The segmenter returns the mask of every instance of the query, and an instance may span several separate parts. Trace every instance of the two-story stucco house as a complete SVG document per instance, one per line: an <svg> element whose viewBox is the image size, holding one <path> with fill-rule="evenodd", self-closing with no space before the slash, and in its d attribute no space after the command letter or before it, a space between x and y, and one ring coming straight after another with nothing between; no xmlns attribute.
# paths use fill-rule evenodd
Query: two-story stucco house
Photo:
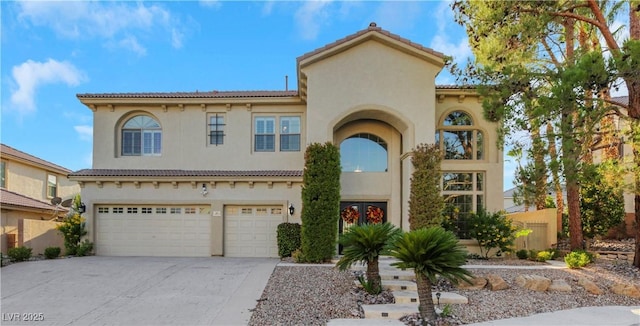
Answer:
<svg viewBox="0 0 640 326"><path fill-rule="evenodd" d="M6 254L8 249L19 246L24 246L32 248L32 254L42 254L47 246L63 246L63 238L55 228L57 219L66 216L68 209L51 203L52 198L70 198L81 191L78 184L67 179L67 175L73 171L13 148L4 144L0 144L0 187L1 225L2 229L1 240L2 253Z"/></svg>
<svg viewBox="0 0 640 326"><path fill-rule="evenodd" d="M435 85L435 78L444 66L444 55L381 29L372 23L369 27L297 58L297 91L219 91L164 93L78 94L79 100L94 112L94 145L93 168L72 173L69 178L79 182L87 209L89 236L99 255L224 256L277 257L276 226L283 222L301 222L301 192L305 147L314 142L332 142L340 147L342 168L341 185L342 209L356 209L362 221L368 208L380 208L386 221L408 230L408 204L412 171L411 150L421 143L439 143L445 152L443 194L464 213L483 206L492 211L502 209L502 151L496 145L496 126L483 120L481 102L473 89Z"/></svg>

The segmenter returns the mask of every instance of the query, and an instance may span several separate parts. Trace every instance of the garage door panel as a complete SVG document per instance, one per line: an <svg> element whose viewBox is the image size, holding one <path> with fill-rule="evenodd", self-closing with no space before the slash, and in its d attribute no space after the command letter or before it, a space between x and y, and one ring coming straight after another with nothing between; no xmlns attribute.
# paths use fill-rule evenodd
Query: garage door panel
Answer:
<svg viewBox="0 0 640 326"><path fill-rule="evenodd" d="M98 255L134 256L211 256L211 215L185 214L186 207L179 207L176 213L169 214L170 208L164 207L164 214L151 214L147 212L158 212L159 208L144 206L145 209L138 208L136 213L127 213L127 208L121 209L119 214L106 206L99 206L96 221L96 250ZM202 208L194 210L198 212L210 212L210 209ZM148 213L140 213L144 210Z"/></svg>
<svg viewBox="0 0 640 326"><path fill-rule="evenodd" d="M277 242L277 227L283 220L282 211L282 207L260 206L231 206L225 207L224 222L224 252L225 256L234 257L278 257ZM278 214L270 214L270 212L278 212Z"/></svg>

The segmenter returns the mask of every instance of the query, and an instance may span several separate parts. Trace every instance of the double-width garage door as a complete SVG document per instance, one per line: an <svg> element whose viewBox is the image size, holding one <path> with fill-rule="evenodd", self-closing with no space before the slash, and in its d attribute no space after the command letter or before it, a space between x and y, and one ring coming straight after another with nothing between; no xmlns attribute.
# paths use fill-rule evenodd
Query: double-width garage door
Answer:
<svg viewBox="0 0 640 326"><path fill-rule="evenodd" d="M96 208L96 251L97 255L120 256L163 256L204 257L211 256L211 211L210 206L164 206L142 205L101 205Z"/></svg>
<svg viewBox="0 0 640 326"><path fill-rule="evenodd" d="M224 250L225 256L232 257L278 257L277 238L277 226L283 222L283 208L280 206L225 206L224 217Z"/></svg>

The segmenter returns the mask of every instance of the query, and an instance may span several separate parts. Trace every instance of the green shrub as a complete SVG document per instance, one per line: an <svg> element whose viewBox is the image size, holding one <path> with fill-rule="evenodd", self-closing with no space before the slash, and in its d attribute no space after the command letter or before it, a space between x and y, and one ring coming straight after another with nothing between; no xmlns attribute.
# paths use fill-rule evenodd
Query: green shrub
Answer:
<svg viewBox="0 0 640 326"><path fill-rule="evenodd" d="M534 249L530 249L532 250L529 250L529 259L532 260L536 260L537 258L538 253L539 251Z"/></svg>
<svg viewBox="0 0 640 326"><path fill-rule="evenodd" d="M339 148L332 143L328 142L324 144L314 143L309 145L305 152L305 166L303 176L303 184L301 194L303 204L301 215L302 224L301 229L301 249L304 254L303 258L309 262L321 262L331 259L335 254L338 235L338 221L340 217L340 179L341 173Z"/></svg>
<svg viewBox="0 0 640 326"><path fill-rule="evenodd" d="M367 293L375 295L380 293L383 289L379 286L375 286L373 280L369 280L365 279L365 277L361 275L360 274L357 278L359 282L363 288Z"/></svg>
<svg viewBox="0 0 640 326"><path fill-rule="evenodd" d="M594 256L590 253L583 250L576 250L571 252L564 257L565 262L569 268L578 268L583 267L594 261Z"/></svg>
<svg viewBox="0 0 640 326"><path fill-rule="evenodd" d="M88 233L85 229L85 220L80 214L76 213L76 214L69 216L65 217L61 224L57 228L62 234L64 238L65 251L66 255L77 255L77 250L80 245L81 238Z"/></svg>
<svg viewBox="0 0 640 326"><path fill-rule="evenodd" d="M61 252L61 248L59 247L47 247L44 252L44 255L46 259L53 259L58 258Z"/></svg>
<svg viewBox="0 0 640 326"><path fill-rule="evenodd" d="M76 251L76 256L86 256L91 255L93 248L93 243L88 241L89 240L85 240L77 246Z"/></svg>
<svg viewBox="0 0 640 326"><path fill-rule="evenodd" d="M300 235L301 237L301 225L296 223L280 223L277 228L277 240L279 256L282 258L286 257L290 257L293 251L300 248L301 244Z"/></svg>
<svg viewBox="0 0 640 326"><path fill-rule="evenodd" d="M507 218L504 212L500 212L490 213L481 208L470 220L471 224L469 228L469 235L478 242L480 248L481 254L488 258L491 250L495 248L503 252L511 252L514 244L517 228L513 225L511 220Z"/></svg>
<svg viewBox="0 0 640 326"><path fill-rule="evenodd" d="M528 251L525 249L521 249L516 252L516 256L520 259L527 259L528 257Z"/></svg>
<svg viewBox="0 0 640 326"><path fill-rule="evenodd" d="M32 252L32 248L28 248L23 246L20 247L12 248L8 250L8 256L14 261L19 262L23 261L28 260L31 258Z"/></svg>
<svg viewBox="0 0 640 326"><path fill-rule="evenodd" d="M291 256L296 263L303 263L307 262L307 260L301 249L296 249L296 250L292 252Z"/></svg>
<svg viewBox="0 0 640 326"><path fill-rule="evenodd" d="M540 262L545 262L553 258L553 253L549 251L539 251L536 256L536 260Z"/></svg>

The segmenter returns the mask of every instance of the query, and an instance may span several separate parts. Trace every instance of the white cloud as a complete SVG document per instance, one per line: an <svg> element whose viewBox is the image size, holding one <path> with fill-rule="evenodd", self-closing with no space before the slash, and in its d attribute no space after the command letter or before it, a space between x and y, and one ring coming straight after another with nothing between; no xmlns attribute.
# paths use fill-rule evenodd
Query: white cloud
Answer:
<svg viewBox="0 0 640 326"><path fill-rule="evenodd" d="M124 2L56 1L19 1L18 19L30 23L36 26L45 26L51 28L59 37L72 39L95 38L104 38L108 40L123 39L122 34L130 35L136 32L152 33L161 30L171 35L173 46L182 45L182 40L176 41L176 37L182 38L183 33L176 33L172 31L182 28L179 19L173 17L169 11L156 4L148 5L142 2L135 4Z"/></svg>
<svg viewBox="0 0 640 326"><path fill-rule="evenodd" d="M222 6L222 3L220 1L216 0L200 0L199 2L201 6L209 8L218 9Z"/></svg>
<svg viewBox="0 0 640 326"><path fill-rule="evenodd" d="M38 62L30 60L12 68L12 72L13 80L18 87L11 92L11 102L20 113L24 114L36 111L35 96L36 90L40 85L49 84L63 83L70 86L76 86L87 79L84 73L76 68L73 64L65 61L60 62L49 58L46 62Z"/></svg>
<svg viewBox="0 0 640 326"><path fill-rule="evenodd" d="M453 43L452 41L448 40L448 37L440 34L433 37L429 47L446 55L454 57L455 61L459 63L463 63L466 59L472 55L472 52L466 37L459 40L457 44Z"/></svg>
<svg viewBox="0 0 640 326"><path fill-rule="evenodd" d="M85 141L91 142L93 137L93 127L90 125L78 125L74 126L74 129L78 134L80 140Z"/></svg>
<svg viewBox="0 0 640 326"><path fill-rule="evenodd" d="M328 24L331 16L329 12L331 0L322 0L320 1L311 1L303 2L303 4L296 12L294 16L301 37L306 40L313 40L318 36L322 24Z"/></svg>
<svg viewBox="0 0 640 326"><path fill-rule="evenodd" d="M432 39L429 47L448 56L452 56L457 63L464 65L468 58L472 56L472 52L468 43L468 39L466 33L460 33L461 37L457 40L451 40L450 37L455 34L450 32L453 26L458 27L454 21L453 11L450 6L451 1L441 1L433 14L437 28L437 33Z"/></svg>
<svg viewBox="0 0 640 326"><path fill-rule="evenodd" d="M262 9L262 13L264 16L268 16L272 13L274 5L276 4L276 2L272 0L267 0L269 1L265 1L263 6Z"/></svg>
<svg viewBox="0 0 640 326"><path fill-rule="evenodd" d="M119 47L127 49L135 53L139 56L145 56L147 51L144 47L140 44L135 36L131 36L129 35L123 39L118 42Z"/></svg>

